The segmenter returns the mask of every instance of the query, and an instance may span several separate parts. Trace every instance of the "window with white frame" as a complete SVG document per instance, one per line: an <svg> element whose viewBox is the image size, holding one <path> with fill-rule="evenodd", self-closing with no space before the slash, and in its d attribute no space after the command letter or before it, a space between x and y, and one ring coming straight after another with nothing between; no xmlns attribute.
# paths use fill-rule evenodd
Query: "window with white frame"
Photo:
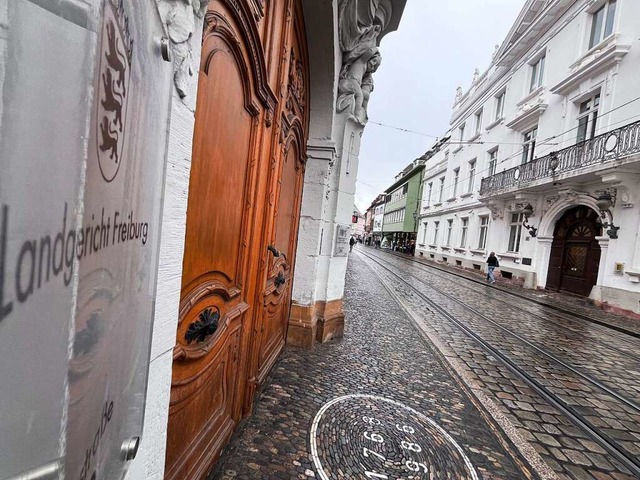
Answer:
<svg viewBox="0 0 640 480"><path fill-rule="evenodd" d="M506 91L503 91L495 97L495 103L496 107L495 112L495 120L498 120L502 118L504 113L504 107L506 96Z"/></svg>
<svg viewBox="0 0 640 480"><path fill-rule="evenodd" d="M536 127L523 134L522 159L522 164L528 163L534 159L535 148L537 135L537 125Z"/></svg>
<svg viewBox="0 0 640 480"><path fill-rule="evenodd" d="M543 85L543 80L545 65L546 56L544 55L535 61L535 63L531 64L531 70L530 93Z"/></svg>
<svg viewBox="0 0 640 480"><path fill-rule="evenodd" d="M475 116L475 135L479 135L481 132L482 127L482 123L483 109L480 109L479 111L475 113L474 118Z"/></svg>
<svg viewBox="0 0 640 480"><path fill-rule="evenodd" d="M599 92L590 98L580 103L578 120L577 143L592 139L595 135L600 101L600 94Z"/></svg>
<svg viewBox="0 0 640 480"><path fill-rule="evenodd" d="M454 174L453 193L452 197L456 197L457 193L458 186L459 180L459 176L460 170L461 169L457 168L453 170Z"/></svg>
<svg viewBox="0 0 640 480"><path fill-rule="evenodd" d="M617 2L616 0L608 0L597 10L591 15L591 29L589 43L589 50L613 33L614 22Z"/></svg>
<svg viewBox="0 0 640 480"><path fill-rule="evenodd" d="M385 223L391 224L396 223L400 223L404 221L405 213L405 209L401 209L389 213L385 215L384 220Z"/></svg>
<svg viewBox="0 0 640 480"><path fill-rule="evenodd" d="M446 241L445 245L450 246L451 244L451 240L453 225L453 219L448 219L447 222L447 232Z"/></svg>
<svg viewBox="0 0 640 480"><path fill-rule="evenodd" d="M468 193L472 193L474 187L476 170L476 159L472 159L474 160L469 161L469 169L468 186L467 191Z"/></svg>
<svg viewBox="0 0 640 480"><path fill-rule="evenodd" d="M486 242L488 230L489 220L489 216L480 216L479 238L478 247L479 250L484 250L486 247Z"/></svg>
<svg viewBox="0 0 640 480"><path fill-rule="evenodd" d="M492 176L494 175L496 171L497 163L498 149L497 148L487 153L489 154L488 167L488 176Z"/></svg>
<svg viewBox="0 0 640 480"><path fill-rule="evenodd" d="M523 213L513 213L511 215L510 230L508 248L508 252L519 252L521 240L522 229Z"/></svg>
<svg viewBox="0 0 640 480"><path fill-rule="evenodd" d="M433 186L433 182L429 182L428 184L427 199L426 205L430 207L432 194Z"/></svg>
<svg viewBox="0 0 640 480"><path fill-rule="evenodd" d="M469 219L467 218L462 218L461 221L461 233L460 248L466 248Z"/></svg>
<svg viewBox="0 0 640 480"><path fill-rule="evenodd" d="M403 187L399 188L392 193L390 197L390 202L394 202L406 197L408 190L408 184L405 184Z"/></svg>
<svg viewBox="0 0 640 480"><path fill-rule="evenodd" d="M439 192L438 202L440 202L441 203L443 199L444 186L445 182L445 177L441 177L440 179Z"/></svg>
<svg viewBox="0 0 640 480"><path fill-rule="evenodd" d="M428 222L424 222L423 224L423 228L422 243L425 244L427 240L427 236Z"/></svg>
<svg viewBox="0 0 640 480"><path fill-rule="evenodd" d="M434 227L433 244L437 246L438 240L439 226L440 222L439 221L435 221L434 223Z"/></svg>
<svg viewBox="0 0 640 480"><path fill-rule="evenodd" d="M459 136L459 140L460 144L464 141L464 135L465 127L465 123L464 123L460 125L458 129Z"/></svg>

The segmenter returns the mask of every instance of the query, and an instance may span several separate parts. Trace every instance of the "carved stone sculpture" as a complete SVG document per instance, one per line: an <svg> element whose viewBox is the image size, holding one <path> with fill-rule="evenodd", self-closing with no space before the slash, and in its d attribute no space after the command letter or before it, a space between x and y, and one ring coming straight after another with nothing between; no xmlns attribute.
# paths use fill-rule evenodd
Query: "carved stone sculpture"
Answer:
<svg viewBox="0 0 640 480"><path fill-rule="evenodd" d="M463 95L463 92L462 87L459 86L456 88L455 103L458 103L461 99Z"/></svg>
<svg viewBox="0 0 640 480"><path fill-rule="evenodd" d="M202 19L209 0L155 0L171 41L173 55L175 59L174 64L174 84L181 99L185 97L190 83L194 81L193 76L197 64L193 55L191 40L195 32L196 18Z"/></svg>
<svg viewBox="0 0 640 480"><path fill-rule="evenodd" d="M337 111L348 111L354 120L363 125L367 122L367 107L370 95L374 87L372 75L381 64L381 56L377 47L379 37L390 17L391 5L390 0L340 0L339 7L340 46L343 54L338 89Z"/></svg>

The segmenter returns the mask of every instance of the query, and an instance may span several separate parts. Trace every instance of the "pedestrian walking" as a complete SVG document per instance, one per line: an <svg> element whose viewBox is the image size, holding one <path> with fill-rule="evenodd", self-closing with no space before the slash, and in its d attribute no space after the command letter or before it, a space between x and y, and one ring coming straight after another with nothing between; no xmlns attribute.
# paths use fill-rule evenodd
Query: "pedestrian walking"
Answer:
<svg viewBox="0 0 640 480"><path fill-rule="evenodd" d="M350 246L350 253L353 249L353 247L356 242L355 241L354 237L351 237L349 242Z"/></svg>
<svg viewBox="0 0 640 480"><path fill-rule="evenodd" d="M491 252L487 260L487 279L491 284L495 284L496 282L494 274L494 270L499 267L499 262L494 252Z"/></svg>

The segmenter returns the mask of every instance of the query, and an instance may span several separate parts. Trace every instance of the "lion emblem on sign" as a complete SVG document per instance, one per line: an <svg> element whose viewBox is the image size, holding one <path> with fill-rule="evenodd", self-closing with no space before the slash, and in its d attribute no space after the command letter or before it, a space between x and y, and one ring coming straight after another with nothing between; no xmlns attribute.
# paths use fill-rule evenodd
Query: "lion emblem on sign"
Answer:
<svg viewBox="0 0 640 480"><path fill-rule="evenodd" d="M131 64L132 43L128 29L128 22L124 14L122 0L116 5L113 0L107 0L105 4L100 55L99 84L99 92L96 123L97 149L98 162L103 178L110 183L116 176L122 162L124 139L126 131L127 105Z"/></svg>

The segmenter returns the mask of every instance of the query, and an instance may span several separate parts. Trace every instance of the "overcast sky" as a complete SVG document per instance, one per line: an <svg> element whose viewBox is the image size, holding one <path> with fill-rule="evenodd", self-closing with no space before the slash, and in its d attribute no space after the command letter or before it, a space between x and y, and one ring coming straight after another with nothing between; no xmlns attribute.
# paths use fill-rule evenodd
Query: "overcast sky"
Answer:
<svg viewBox="0 0 640 480"><path fill-rule="evenodd" d="M383 61L375 76L375 90L371 96L368 110L369 122L365 130L361 147L356 196L356 204L363 214L376 195L391 185L396 174L412 161L422 155L435 143L436 139L379 126L372 122L377 122L440 137L447 131L457 85L466 91L470 85L476 66L482 72L488 67L495 45L502 42L526 0L408 0L398 31L385 35L381 45Z"/></svg>

